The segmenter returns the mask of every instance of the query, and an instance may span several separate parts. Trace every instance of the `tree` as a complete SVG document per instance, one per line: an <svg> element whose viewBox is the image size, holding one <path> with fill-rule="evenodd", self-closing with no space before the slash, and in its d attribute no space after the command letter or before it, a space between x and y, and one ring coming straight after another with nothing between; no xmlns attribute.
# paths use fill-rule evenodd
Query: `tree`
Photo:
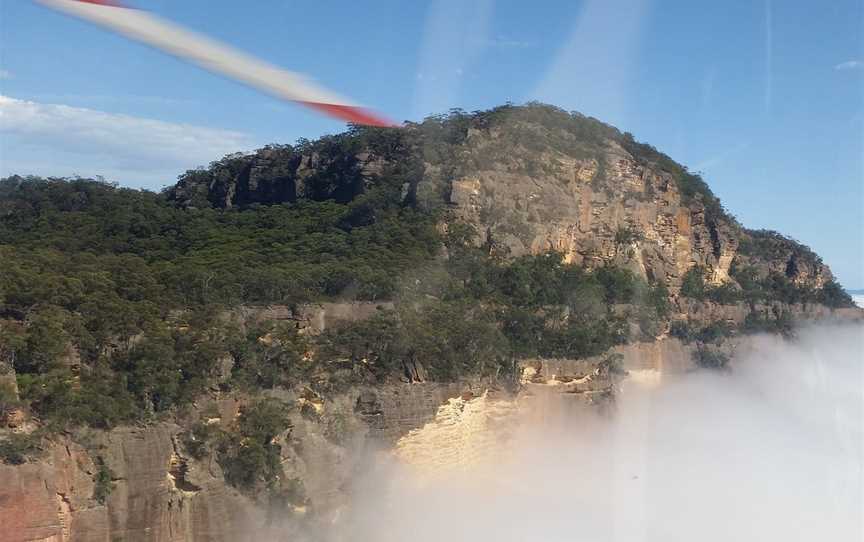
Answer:
<svg viewBox="0 0 864 542"><path fill-rule="evenodd" d="M252 403L243 409L232 431L221 436L217 451L217 459L224 472L226 481L233 486L246 490L255 490L261 485L272 489L282 472L281 461L281 446L276 442L276 438L291 427L288 417L288 405L274 399L263 399Z"/></svg>
<svg viewBox="0 0 864 542"><path fill-rule="evenodd" d="M819 302L827 306L835 308L846 307L855 307L854 302L850 295L836 282L832 280L825 283L818 293L817 298Z"/></svg>

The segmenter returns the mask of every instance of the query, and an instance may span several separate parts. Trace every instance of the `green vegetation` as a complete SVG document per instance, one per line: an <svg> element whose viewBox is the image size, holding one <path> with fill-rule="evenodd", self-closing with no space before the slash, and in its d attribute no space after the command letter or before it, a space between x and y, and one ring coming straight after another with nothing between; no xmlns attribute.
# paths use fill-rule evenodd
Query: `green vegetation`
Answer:
<svg viewBox="0 0 864 542"><path fill-rule="evenodd" d="M699 347L694 354L694 361L698 367L708 369L721 371L728 369L728 364L730 360L728 355L718 350L712 349L705 347Z"/></svg>
<svg viewBox="0 0 864 542"><path fill-rule="evenodd" d="M741 237L738 249L740 254L764 260L775 260L779 259L786 260L791 255L800 260L808 262L812 265L822 264L821 258L807 246L801 243L772 230L754 230L744 229Z"/></svg>
<svg viewBox="0 0 864 542"><path fill-rule="evenodd" d="M721 321L714 321L701 326L684 321L676 320L670 325L670 335L680 339L685 343L697 342L705 344L713 343L718 344L722 342L725 338L732 336L738 331L735 326L727 322Z"/></svg>
<svg viewBox="0 0 864 542"><path fill-rule="evenodd" d="M12 382L5 379L0 381L0 420L5 420L8 415L16 408L20 406L20 402L18 399Z"/></svg>
<svg viewBox="0 0 864 542"><path fill-rule="evenodd" d="M103 457L97 457L97 471L94 477L94 489L93 498L101 504L105 504L109 495L113 489L113 473L104 461Z"/></svg>
<svg viewBox="0 0 864 542"><path fill-rule="evenodd" d="M796 276L803 269L817 269L823 265L822 259L808 247L775 231L765 230L743 230L738 251L746 261L757 262L764 261L785 262L785 268L780 272L773 270L761 276L755 267L746 263L733 265L730 273L742 287L743 297L749 302L774 300L786 303L819 303L833 308L854 307L853 299L833 280L827 281L820 289L812 290L794 283L789 279Z"/></svg>
<svg viewBox="0 0 864 542"><path fill-rule="evenodd" d="M810 303L819 303L833 308L850 307L855 306L851 298L834 280L826 282L820 289L813 289L793 283L783 274L770 272L764 277L760 277L756 269L751 266L732 265L730 273L740 288L730 282L715 286L705 283L706 269L700 266L694 266L683 276L681 294L685 297L700 300L709 300L720 304L731 305L744 301L751 303L760 303L776 301L789 304Z"/></svg>
<svg viewBox="0 0 864 542"><path fill-rule="evenodd" d="M275 440L277 436L289 428L286 405L274 399L264 399L252 404L243 410L233 431L228 438L222 438L218 444L217 457L227 482L239 488L250 490L261 484L271 488L275 484L281 471L280 459L281 447Z"/></svg>
<svg viewBox="0 0 864 542"><path fill-rule="evenodd" d="M629 373L624 368L624 355L616 353L606 356L597 367L602 371L607 371L612 374L617 375L625 375Z"/></svg>
<svg viewBox="0 0 864 542"><path fill-rule="evenodd" d="M41 450L41 445L42 435L38 431L32 434L16 433L11 433L0 435L0 462L13 465L23 464L28 458L37 455Z"/></svg>
<svg viewBox="0 0 864 542"><path fill-rule="evenodd" d="M350 203L305 201L292 205L262 206L248 212L177 208L161 195L119 188L87 180L51 180L11 178L0 182L0 239L4 240L2 259L13 264L2 269L6 310L18 314L39 298L71 311L81 308L82 296L123 314L152 314L160 309L212 303L263 302L299 302L322 297L352 295L372 300L392 294L389 277L431 256L437 246L433 216L392 201L391 196L373 191ZM116 326L141 327L127 317L118 319Z"/></svg>
<svg viewBox="0 0 864 542"><path fill-rule="evenodd" d="M510 370L515 356L537 355L578 357L597 354L626 340L624 317L614 314L614 304L635 305L646 336L654 334L668 313L666 289L647 285L627 271L609 267L588 272L551 254L501 261L473 243L476 233L466 226L453 223L445 239L434 228L440 209L426 210L395 195L386 181L349 201L312 201L230 210L174 205L166 196L85 180L13 178L0 182L0 249L5 265L0 270L0 335L16 370L22 402L54 431L79 424L105 428L157 416L190 402L215 379L222 359L230 359L233 367L222 387L251 391L291 385L322 370L320 363L329 359L350 359L346 380L365 378L361 361L372 355L371 375L378 379L402 372L406 362L421 362L432 379L449 380L468 374L492 374ZM225 315L238 304L281 303L290 305L336 297L368 299L398 298L398 310L309 341L290 326L267 323L239 326ZM443 241L451 256L442 265L428 265ZM236 158L215 163L207 174L216 176ZM315 361L306 353L318 351Z"/></svg>
<svg viewBox="0 0 864 542"><path fill-rule="evenodd" d="M721 304L734 304L742 300L740 292L732 283L725 283L721 285L711 285L705 282L706 271L704 267L697 265L688 270L683 277L682 282L681 295L694 299L703 300L709 300Z"/></svg>
<svg viewBox="0 0 864 542"><path fill-rule="evenodd" d="M850 307L855 307L854 301L848 293L836 282L832 280L823 285L821 289L816 292L816 301L831 308Z"/></svg>
<svg viewBox="0 0 864 542"><path fill-rule="evenodd" d="M460 301L446 302L432 299L422 307L401 309L398 313L384 313L371 319L327 333L321 338L323 355L330 358L349 360L350 365L360 367L365 361L376 377L383 378L390 374L401 374L407 363L421 363L432 379L446 381L466 375L495 373L506 360L507 352L506 341L496 326L493 312L475 303Z"/></svg>
<svg viewBox="0 0 864 542"><path fill-rule="evenodd" d="M614 306L619 303L637 307L640 321L652 333L669 314L668 296L663 286L650 286L625 269L605 267L589 272L578 266L564 263L559 253L524 256L511 261L498 260L469 242L472 237L468 225L453 226L446 241L450 257L442 269L411 277L416 290L405 294L410 299L396 310L324 335L326 357L351 360L355 363L365 360L380 375L400 370L404 361L420 362L433 378L445 380L468 374L500 374L512 369L514 358L535 356L576 358L600 354L612 346L626 342L626 318L615 313Z"/></svg>
<svg viewBox="0 0 864 542"><path fill-rule="evenodd" d="M0 335L17 372L22 400L39 416L57 428L78 423L105 428L162 412L187 402L202 391L213 374L220 355L230 351L238 361L237 382L254 388L286 384L281 375L298 358L297 349L280 353L261 348L252 329L245 337L219 317L225 309L244 303L295 303L332 297L385 298L394 294L394 276L431 258L439 244L433 213L420 210L392 195L387 179L348 203L309 201L244 210L181 209L160 194L124 189L90 180L12 178L0 181Z"/></svg>
<svg viewBox="0 0 864 542"><path fill-rule="evenodd" d="M194 458L199 460L205 458L211 451L212 444L220 433L220 428L216 425L209 424L202 422L198 422L191 427L187 432L181 434L180 439L186 452Z"/></svg>
<svg viewBox="0 0 864 542"><path fill-rule="evenodd" d="M303 376L310 367L306 355L313 347L310 341L299 334L294 323L283 323L262 322L247 327L245 336L235 335L227 344L228 351L234 363L233 370L233 380L235 385L245 390L268 389L279 387L289 387Z"/></svg>
<svg viewBox="0 0 864 542"><path fill-rule="evenodd" d="M743 330L748 333L768 333L781 334L785 336L791 336L793 331L793 321L789 313L785 311L776 311L769 315L755 312L748 313L743 326Z"/></svg>
<svg viewBox="0 0 864 542"><path fill-rule="evenodd" d="M643 236L637 229L632 226L627 227L619 227L615 234L615 241L616 245L628 245L634 242L641 240Z"/></svg>
<svg viewBox="0 0 864 542"><path fill-rule="evenodd" d="M225 479L229 484L242 490L251 491L264 488L274 491L279 480L281 452L281 447L276 438L291 428L287 416L290 409L288 405L275 399L262 399L245 406L235 424L226 430L214 424L198 423L180 438L187 452L198 460L213 454L223 471Z"/></svg>

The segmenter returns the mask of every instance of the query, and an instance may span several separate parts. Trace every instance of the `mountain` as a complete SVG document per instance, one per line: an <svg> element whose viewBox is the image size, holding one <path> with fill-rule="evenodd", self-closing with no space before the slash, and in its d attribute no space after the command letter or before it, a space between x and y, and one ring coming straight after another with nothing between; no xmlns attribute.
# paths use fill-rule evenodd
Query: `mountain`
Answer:
<svg viewBox="0 0 864 542"><path fill-rule="evenodd" d="M447 209L446 223L470 224L478 233L474 241L505 258L552 251L562 253L565 262L595 267L612 263L627 267L646 280L664 283L676 294L687 271L697 264L711 284L730 282L730 273L755 266L761 278L776 272L794 284L816 290L833 281L830 271L813 251L777 233L745 230L728 214L700 176L692 173L649 145L637 143L632 136L588 117L539 104L507 106L468 115L458 111L395 131L355 127L347 133L293 146L270 146L251 155L233 155L211 165L209 169L187 172L167 194L169 199L185 207L241 208L259 204L268 205L308 200L347 203L391 183L391 190L400 189L404 204Z"/></svg>
<svg viewBox="0 0 864 542"><path fill-rule="evenodd" d="M0 524L13 525L17 538L28 539L233 540L248 529L286 522L286 529L324 521L347 500L356 446L391 446L436 416L439 407L454 397L469 404L487 391L512 397L546 383L589 408L607 408L627 370L659 373L734 367L734 352L755 332L792 334L799 320L862 317L815 252L777 232L748 230L726 211L704 181L667 156L600 121L538 103L469 113L456 111L399 128L353 127L341 134L224 157L205 168L184 172L175 185L158 194L82 179L7 178L0 182L0 419L0 501L18 504L0 509Z"/></svg>

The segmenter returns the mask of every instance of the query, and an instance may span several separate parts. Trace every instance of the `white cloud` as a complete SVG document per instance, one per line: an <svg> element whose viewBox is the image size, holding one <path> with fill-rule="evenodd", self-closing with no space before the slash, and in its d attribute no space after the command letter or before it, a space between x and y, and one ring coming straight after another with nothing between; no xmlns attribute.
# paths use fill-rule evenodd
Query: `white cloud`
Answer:
<svg viewBox="0 0 864 542"><path fill-rule="evenodd" d="M244 133L110 113L90 109L27 101L0 95L0 175L14 173L63 176L76 174L84 176L102 175L121 184L157 188L170 183L183 170L208 163L228 153L253 149L252 137Z"/></svg>
<svg viewBox="0 0 864 542"><path fill-rule="evenodd" d="M849 61L842 62L834 66L834 69L839 71L846 70L852 70L864 68L864 61L858 60L847 60Z"/></svg>
<svg viewBox="0 0 864 542"><path fill-rule="evenodd" d="M143 106L166 107L182 107L197 106L199 102L188 99L181 99L163 96L130 94L81 94L59 93L41 93L31 96L35 100L41 102L53 102L64 101L75 105L72 106L98 109L105 107Z"/></svg>
<svg viewBox="0 0 864 542"><path fill-rule="evenodd" d="M14 76L13 75L10 71L4 69L0 69L0 80L5 79L10 79Z"/></svg>

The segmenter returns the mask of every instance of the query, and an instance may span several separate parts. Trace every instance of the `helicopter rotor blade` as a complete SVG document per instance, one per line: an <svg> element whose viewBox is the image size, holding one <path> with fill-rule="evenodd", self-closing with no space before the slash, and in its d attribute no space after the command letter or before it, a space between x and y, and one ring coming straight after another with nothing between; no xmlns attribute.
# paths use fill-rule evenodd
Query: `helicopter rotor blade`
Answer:
<svg viewBox="0 0 864 542"><path fill-rule="evenodd" d="M286 70L256 58L227 45L140 10L124 6L114 0L37 0L40 4L108 28L134 40L145 43L214 72L227 76L282 99L293 101L330 116L353 123L375 126L396 126L393 122L318 85L303 75Z"/></svg>

